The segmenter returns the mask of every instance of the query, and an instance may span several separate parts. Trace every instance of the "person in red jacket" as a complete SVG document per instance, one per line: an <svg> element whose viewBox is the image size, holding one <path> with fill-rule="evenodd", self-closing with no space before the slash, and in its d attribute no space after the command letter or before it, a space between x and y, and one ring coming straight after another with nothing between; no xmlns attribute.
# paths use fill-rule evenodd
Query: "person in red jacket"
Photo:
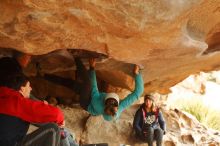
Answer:
<svg viewBox="0 0 220 146"><path fill-rule="evenodd" d="M30 84L25 76L22 72L13 72L15 73L10 72L6 77L0 77L0 146L23 146L25 145L30 146L34 145L39 146L59 146L60 134L59 127L57 126L62 126L64 123L64 118L63 114L59 108L46 104L41 101L34 101L26 97L30 94L31 89ZM27 131L30 123L48 123L41 127L35 131L27 135ZM7 70L1 67L0 74L7 72Z"/></svg>

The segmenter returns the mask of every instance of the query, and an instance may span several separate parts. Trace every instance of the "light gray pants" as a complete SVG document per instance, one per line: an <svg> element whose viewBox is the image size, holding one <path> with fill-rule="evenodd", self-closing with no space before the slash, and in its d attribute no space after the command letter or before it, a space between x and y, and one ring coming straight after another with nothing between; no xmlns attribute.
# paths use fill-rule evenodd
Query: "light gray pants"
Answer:
<svg viewBox="0 0 220 146"><path fill-rule="evenodd" d="M42 126L38 129L31 133L25 136L23 140L18 144L16 145L19 146L60 146L60 130L58 126L56 124L52 123L49 123Z"/></svg>

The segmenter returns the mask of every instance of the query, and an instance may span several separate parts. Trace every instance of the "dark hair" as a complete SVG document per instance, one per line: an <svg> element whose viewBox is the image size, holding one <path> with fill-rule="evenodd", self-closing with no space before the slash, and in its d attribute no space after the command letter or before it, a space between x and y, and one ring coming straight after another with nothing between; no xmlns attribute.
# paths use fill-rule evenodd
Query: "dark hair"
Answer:
<svg viewBox="0 0 220 146"><path fill-rule="evenodd" d="M117 107L118 105L118 101L116 99L112 98L107 98L109 99L105 100L105 105L111 105Z"/></svg>
<svg viewBox="0 0 220 146"><path fill-rule="evenodd" d="M28 78L23 74L22 69L19 64L16 60L16 59L8 57L4 57L0 59L0 86L3 86L14 89L15 90L19 90L21 86L23 86L28 82Z"/></svg>
<svg viewBox="0 0 220 146"><path fill-rule="evenodd" d="M18 73L20 74L16 74L8 76L7 76L3 79L0 80L0 86L4 86L10 88L11 88L18 91L18 89L19 91L21 87L26 85L29 80L28 79L24 74Z"/></svg>
<svg viewBox="0 0 220 146"><path fill-rule="evenodd" d="M4 78L6 76L10 76L17 73L22 73L22 69L18 62L17 62L15 58L7 57L2 57L4 58L0 58L0 78Z"/></svg>

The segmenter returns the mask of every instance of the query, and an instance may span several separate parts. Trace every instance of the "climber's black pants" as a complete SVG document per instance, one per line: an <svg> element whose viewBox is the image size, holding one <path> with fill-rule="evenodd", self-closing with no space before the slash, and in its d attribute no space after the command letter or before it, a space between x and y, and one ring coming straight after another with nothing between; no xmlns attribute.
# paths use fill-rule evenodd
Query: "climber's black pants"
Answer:
<svg viewBox="0 0 220 146"><path fill-rule="evenodd" d="M91 85L89 75L89 73L85 66L84 66L82 62L79 58L75 58L76 68L76 80L71 80L66 78L60 77L55 75L47 74L44 75L44 79L48 80L53 82L64 86L72 90L76 93L80 95L80 105L83 109L87 110L89 103L90 105L91 99Z"/></svg>
<svg viewBox="0 0 220 146"><path fill-rule="evenodd" d="M79 93L80 95L80 103L81 107L87 111L88 105L90 104L91 100L91 84L88 70L86 68L83 64L81 60L79 58L75 58L75 61L77 69L76 71L77 79L79 79L81 81Z"/></svg>

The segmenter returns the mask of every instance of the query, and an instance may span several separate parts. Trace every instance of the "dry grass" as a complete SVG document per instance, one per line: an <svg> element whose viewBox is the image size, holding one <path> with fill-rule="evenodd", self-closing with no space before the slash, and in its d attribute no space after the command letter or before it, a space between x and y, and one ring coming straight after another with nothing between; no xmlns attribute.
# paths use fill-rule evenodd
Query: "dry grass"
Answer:
<svg viewBox="0 0 220 146"><path fill-rule="evenodd" d="M185 111L195 116L197 119L199 121L208 127L216 130L220 130L220 111L215 110L210 107L208 107L203 103L201 99L197 98L194 99L186 100L177 100L176 103L180 109Z"/></svg>

